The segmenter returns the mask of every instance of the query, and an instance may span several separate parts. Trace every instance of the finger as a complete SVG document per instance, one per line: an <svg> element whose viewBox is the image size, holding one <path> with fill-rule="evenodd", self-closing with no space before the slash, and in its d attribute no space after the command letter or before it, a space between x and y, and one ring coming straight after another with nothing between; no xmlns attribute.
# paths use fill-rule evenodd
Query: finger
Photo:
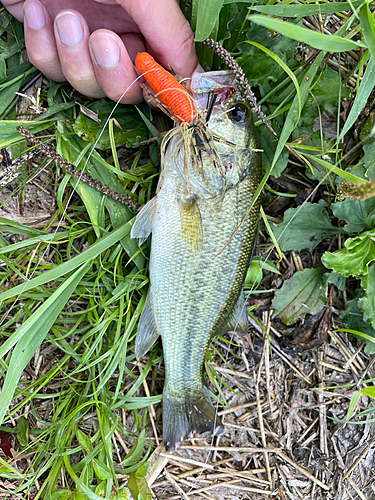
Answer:
<svg viewBox="0 0 375 500"><path fill-rule="evenodd" d="M56 81L66 81L62 71L56 46L53 30L53 23L47 11L41 3L37 0L27 0L24 4L24 26L26 46L30 62L49 78Z"/></svg>
<svg viewBox="0 0 375 500"><path fill-rule="evenodd" d="M190 77L198 63L197 57L195 52L194 37L189 24L185 18L175 0L160 0L156 1L142 0L135 2L132 0L117 0L129 14L138 25L142 33L146 40L146 46L162 65L167 68L170 64L176 72L185 77Z"/></svg>
<svg viewBox="0 0 375 500"><path fill-rule="evenodd" d="M23 22L23 8L24 0L3 0L2 2L4 6L9 12L10 14L20 21Z"/></svg>
<svg viewBox="0 0 375 500"><path fill-rule="evenodd" d="M54 31L57 49L62 70L66 78L72 86L84 95L95 98L103 97L104 94L97 81L91 58L89 52L88 42L90 34L86 21L78 11L72 10L62 10L56 17L54 24Z"/></svg>
<svg viewBox="0 0 375 500"><path fill-rule="evenodd" d="M116 101L121 98L121 102L127 104L134 103L138 103L142 101L142 93L137 80L138 76L133 65L131 54L144 50L144 47L141 36L135 34L124 36L121 38L111 31L102 29L95 32L91 35L89 42L89 46L96 78L101 88L108 97ZM123 40L128 43L129 48L124 46Z"/></svg>

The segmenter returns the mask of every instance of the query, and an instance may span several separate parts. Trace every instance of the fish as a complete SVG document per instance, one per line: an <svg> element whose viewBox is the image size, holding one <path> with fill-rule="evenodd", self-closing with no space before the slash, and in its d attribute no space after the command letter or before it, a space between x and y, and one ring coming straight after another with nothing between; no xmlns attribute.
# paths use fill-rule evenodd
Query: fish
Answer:
<svg viewBox="0 0 375 500"><path fill-rule="evenodd" d="M156 194L139 212L131 231L131 238L138 238L141 245L152 233L149 269L150 285L144 307L140 317L136 335L135 352L137 358L143 357L161 336L164 356L165 382L163 393L163 442L166 450L174 450L194 432L220 432L220 422L203 379L204 360L211 339L238 324L246 328L246 311L243 290L243 284L253 251L258 227L260 204L253 198L262 176L260 153L257 147L251 108L241 91L231 70L192 74L189 91L196 110L195 122L178 124L171 134L165 147L161 174Z"/></svg>

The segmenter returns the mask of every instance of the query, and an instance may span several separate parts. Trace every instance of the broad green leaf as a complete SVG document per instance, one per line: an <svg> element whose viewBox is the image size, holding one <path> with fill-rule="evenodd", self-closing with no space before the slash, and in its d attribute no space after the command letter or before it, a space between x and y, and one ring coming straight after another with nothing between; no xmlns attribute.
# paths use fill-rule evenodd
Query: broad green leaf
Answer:
<svg viewBox="0 0 375 500"><path fill-rule="evenodd" d="M365 121L360 130L360 134L359 136L360 140L364 142L364 144L368 145L369 144L375 144L375 114L371 113Z"/></svg>
<svg viewBox="0 0 375 500"><path fill-rule="evenodd" d="M154 137L159 136L159 132L146 115L136 106L135 107L151 135L152 136ZM160 136L159 138L155 140L160 144L162 143L162 139Z"/></svg>
<svg viewBox="0 0 375 500"><path fill-rule="evenodd" d="M357 92L352 106L349 114L346 119L345 124L341 133L339 139L342 139L345 135L351 128L359 116L365 105L372 91L375 86L375 81L374 77L375 73L375 62L371 59L368 63L366 68L361 82Z"/></svg>
<svg viewBox="0 0 375 500"><path fill-rule="evenodd" d="M345 289L346 282L346 278L340 274L332 272L331 272L323 274L323 279L324 283L327 287L330 283L331 284L335 285L340 291L344 291Z"/></svg>
<svg viewBox="0 0 375 500"><path fill-rule="evenodd" d="M274 310L274 317L280 317L284 324L290 325L303 318L307 313L312 315L317 313L322 309L326 302L324 298L325 288L322 277L325 271L324 266L314 269L306 269L297 272L289 279L285 281L281 288L276 292L271 306Z"/></svg>
<svg viewBox="0 0 375 500"><path fill-rule="evenodd" d="M358 305L360 309L364 315L364 320L371 324L374 329L375 327L375 263L368 267L368 274L364 276L361 280L361 285L365 292L364 296L358 300Z"/></svg>
<svg viewBox="0 0 375 500"><path fill-rule="evenodd" d="M363 320L363 313L358 306L358 302L364 294L364 292L361 288L354 291L354 297L352 300L345 302L345 310L339 313L340 318L349 330L358 332L362 334L359 338L366 342L366 346L365 351L367 355L375 354L375 329L368 323Z"/></svg>
<svg viewBox="0 0 375 500"><path fill-rule="evenodd" d="M332 110L337 105L340 100L351 97L350 89L344 86L338 73L330 68L324 68L319 74L318 78L314 83L308 96L302 114L301 121L304 124L312 125L313 121L319 116L319 112L328 111Z"/></svg>
<svg viewBox="0 0 375 500"><path fill-rule="evenodd" d="M140 494L144 500L152 500L152 494L148 486L146 479L143 477L137 477L136 472L130 473L127 485L132 494L133 498L139 498Z"/></svg>
<svg viewBox="0 0 375 500"><path fill-rule="evenodd" d="M102 462L96 459L92 460L92 465L94 469L96 475L98 479L102 480L111 479L113 476L111 471L109 467Z"/></svg>
<svg viewBox="0 0 375 500"><path fill-rule="evenodd" d="M346 419L349 419L352 415L356 408L361 397L360 391L355 391L357 392L354 392L350 400L346 416Z"/></svg>
<svg viewBox="0 0 375 500"><path fill-rule="evenodd" d="M375 65L375 20L373 14L370 10L368 1L361 8L359 12L359 16L363 37L371 56L373 62Z"/></svg>
<svg viewBox="0 0 375 500"><path fill-rule="evenodd" d="M145 441L145 430L142 430L136 442L132 447L129 452L121 463L121 467L134 465L135 464L141 459L143 452Z"/></svg>
<svg viewBox="0 0 375 500"><path fill-rule="evenodd" d="M322 257L322 263L328 268L332 269L337 273L339 273L346 277L351 276L366 275L368 272L368 265L375 260L375 230L365 232L354 238L350 238L345 241L344 246L345 247L334 252L325 252Z"/></svg>
<svg viewBox="0 0 375 500"><path fill-rule="evenodd" d="M121 487L117 492L113 500L131 500L135 498L131 495L131 494L130 490L126 487Z"/></svg>
<svg viewBox="0 0 375 500"><path fill-rule="evenodd" d="M17 423L16 430L16 435L18 443L23 447L27 447L29 440L29 423L27 419L25 417L21 416L18 421Z"/></svg>
<svg viewBox="0 0 375 500"><path fill-rule="evenodd" d="M365 229L369 229L375 226L375 196L366 200L358 200L351 198L347 198L343 201L334 203L331 206L332 211L334 216L341 220L345 220L347 223L343 228L349 233L359 233Z"/></svg>
<svg viewBox="0 0 375 500"><path fill-rule="evenodd" d="M22 338L22 342L18 342L13 351L5 378L0 398L0 422L2 422L13 396L15 390L19 382L20 377L24 369L46 336L51 327L65 305L70 298L81 279L91 265L90 261L80 268L68 278L17 330L17 337Z"/></svg>
<svg viewBox="0 0 375 500"><path fill-rule="evenodd" d="M238 57L237 62L243 69L247 78L249 85L253 87L262 85L268 79L275 81L279 78L281 73L280 66L271 58L265 57L263 53L256 51L255 53L251 52L247 52Z"/></svg>
<svg viewBox="0 0 375 500"><path fill-rule="evenodd" d="M91 485L94 478L93 466L90 462L83 467L80 477L81 482L87 486Z"/></svg>
<svg viewBox="0 0 375 500"><path fill-rule="evenodd" d="M146 477L147 473L150 464L151 463L147 461L147 462L142 463L142 464L138 470L136 471L135 472L135 476L139 478L144 477Z"/></svg>
<svg viewBox="0 0 375 500"><path fill-rule="evenodd" d="M363 168L363 178L367 180L375 180L375 141L370 143L363 146L364 155L361 159L358 165ZM357 171L357 166L356 167L356 173Z"/></svg>
<svg viewBox="0 0 375 500"><path fill-rule="evenodd" d="M245 280L244 284L245 288L257 288L262 280L263 276L263 271L269 271L277 274L281 274L279 270L277 269L276 265L266 259L259 257L254 257L251 262L246 274Z"/></svg>
<svg viewBox="0 0 375 500"><path fill-rule="evenodd" d="M245 279L244 286L246 288L256 289L260 284L263 278L261 263L257 262L253 260L250 264L250 265L247 271Z"/></svg>
<svg viewBox="0 0 375 500"><path fill-rule="evenodd" d="M95 494L99 496L104 498L106 493L106 482L104 481L102 481L96 486L95 490Z"/></svg>
<svg viewBox="0 0 375 500"><path fill-rule="evenodd" d="M351 50L355 50L361 47L366 49L366 45L361 42L354 41L334 35L327 35L286 22L264 16L250 15L247 17L251 21L266 27L269 29L277 31L286 36L293 39L307 44L316 49L328 52L345 52Z"/></svg>
<svg viewBox="0 0 375 500"><path fill-rule="evenodd" d="M288 209L284 215L284 221L277 226L272 224L272 229L283 251L293 250L298 251L305 249L312 250L325 238L335 233L342 232L339 228L332 226L329 216L325 210L326 204L325 200L320 200L318 204L305 203L299 207Z"/></svg>
<svg viewBox="0 0 375 500"><path fill-rule="evenodd" d="M302 106L301 96L299 84L294 74L290 69L277 54L276 54L267 48L260 44L252 41L245 42L248 43L256 47L264 52L276 62L288 75L291 79L295 87L298 99L298 106L299 104L298 112L298 116L297 123L300 117Z"/></svg>
<svg viewBox="0 0 375 500"><path fill-rule="evenodd" d="M104 225L105 217L103 194L98 191L84 182L79 182L76 178L70 178L70 183L75 191L76 191L82 200L84 204L90 219L93 228L97 237L100 237L102 233L102 229Z"/></svg>
<svg viewBox="0 0 375 500"><path fill-rule="evenodd" d="M92 449L92 445L90 440L89 437L78 428L77 428L76 432L76 436L79 444L86 453L89 453Z"/></svg>
<svg viewBox="0 0 375 500"><path fill-rule="evenodd" d="M350 3L346 2L315 3L311 4L303 4L283 5L279 4L271 5L254 5L252 9L259 12L270 15L281 17L301 17L313 15L325 14L348 11L352 10L352 8L358 8L363 4L363 0L358 0ZM231 0L227 0L223 3L226 3ZM249 0L249 3L254 3Z"/></svg>
<svg viewBox="0 0 375 500"><path fill-rule="evenodd" d="M360 390L359 392L362 394L366 395L372 398L375 398L375 388L373 385L372 387L368 387Z"/></svg>
<svg viewBox="0 0 375 500"><path fill-rule="evenodd" d="M148 135L145 125L133 106L123 105L119 105L113 112L114 106L113 102L102 99L89 106L89 109L98 115L100 122L99 124L80 112L73 126L74 130L78 136L86 142L93 144L95 143L95 147L99 149L105 149L110 148L110 141L107 121L108 117L115 118L121 127L121 129L115 126L113 130L116 143L118 146L123 144L127 147L132 147L134 143L137 143L147 139Z"/></svg>
<svg viewBox="0 0 375 500"><path fill-rule="evenodd" d="M34 123L44 121L51 116L52 116L62 111L68 110L69 109L75 106L77 104L74 102L60 102L62 103L57 103L52 106L44 113L34 119Z"/></svg>
<svg viewBox="0 0 375 500"><path fill-rule="evenodd" d="M202 41L209 37L214 29L215 25L218 21L221 8L223 4L223 0L199 0L198 4L197 17L195 37L196 42Z"/></svg>

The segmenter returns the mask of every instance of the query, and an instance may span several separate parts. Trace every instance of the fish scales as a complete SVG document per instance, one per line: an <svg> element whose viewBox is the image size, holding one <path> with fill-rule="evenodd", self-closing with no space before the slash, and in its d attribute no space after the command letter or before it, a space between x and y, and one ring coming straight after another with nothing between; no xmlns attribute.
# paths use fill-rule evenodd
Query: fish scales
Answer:
<svg viewBox="0 0 375 500"><path fill-rule="evenodd" d="M203 175L190 171L188 176L181 173L184 153L179 136L173 137L168 146L165 158L163 182L157 195L139 215L131 236L146 236L152 230L152 240L150 262L150 293L138 329L136 347L137 355L143 355L160 333L162 340L166 375L163 399L163 440L167 449L173 449L193 431L201 432L213 429L218 420L203 381L203 367L205 354L211 338L227 329L241 296L244 279L250 260L258 224L259 204L255 204L246 219L242 220L252 202L252 197L260 182L261 172L259 153L255 152L255 135L250 111L238 92L233 92L230 98L221 103L208 124L212 133L225 139L215 141L215 147L226 170L224 183L209 153L202 153ZM190 220L192 227L199 221L202 238L200 244L189 244L189 238L194 239L194 228L182 223L182 213L186 206L194 208L200 216ZM232 117L229 110L240 101L245 116L241 123Z"/></svg>

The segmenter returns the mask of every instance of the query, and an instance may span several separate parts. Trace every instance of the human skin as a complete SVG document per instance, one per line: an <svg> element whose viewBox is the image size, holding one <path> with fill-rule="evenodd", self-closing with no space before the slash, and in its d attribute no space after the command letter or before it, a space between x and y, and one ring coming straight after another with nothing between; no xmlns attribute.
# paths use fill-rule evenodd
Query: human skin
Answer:
<svg viewBox="0 0 375 500"><path fill-rule="evenodd" d="M170 66L183 77L190 77L198 64L195 52L193 34L187 21L183 15L176 0L14 0L2 0L3 4L10 13L24 24L26 46L29 59L43 74L55 81L67 81L82 94L94 98L106 96L116 101L126 92L120 102L125 103L139 103L143 98L139 85L133 83L138 75L133 63L138 52L147 51L165 67Z"/></svg>

